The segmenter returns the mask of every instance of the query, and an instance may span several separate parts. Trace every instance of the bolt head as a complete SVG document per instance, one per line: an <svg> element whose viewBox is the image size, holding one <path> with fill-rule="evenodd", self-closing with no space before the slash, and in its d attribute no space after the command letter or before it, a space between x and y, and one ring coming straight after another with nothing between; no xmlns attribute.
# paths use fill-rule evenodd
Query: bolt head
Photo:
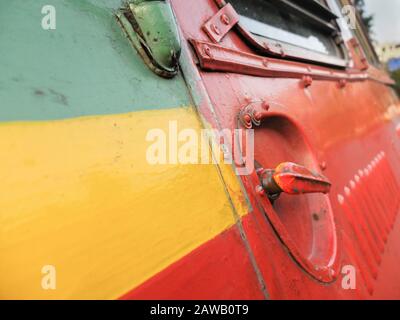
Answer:
<svg viewBox="0 0 400 320"><path fill-rule="evenodd" d="M244 97L245 102L248 103L252 103L253 102L253 98L251 97L247 94L245 94Z"/></svg>
<svg viewBox="0 0 400 320"><path fill-rule="evenodd" d="M304 76L303 79L304 86L307 88L307 87L311 86L311 85L313 81L312 77L310 76Z"/></svg>
<svg viewBox="0 0 400 320"><path fill-rule="evenodd" d="M219 26L217 26L214 24L212 24L211 27L211 29L215 34L220 35L221 33L218 27Z"/></svg>
<svg viewBox="0 0 400 320"><path fill-rule="evenodd" d="M212 55L210 47L206 46L204 46L204 52L207 56L212 57Z"/></svg>
<svg viewBox="0 0 400 320"><path fill-rule="evenodd" d="M270 104L269 103L264 101L262 104L262 108L266 111L268 111L270 108Z"/></svg>
<svg viewBox="0 0 400 320"><path fill-rule="evenodd" d="M229 25L230 21L229 17L225 14L221 15L221 22L226 25Z"/></svg>
<svg viewBox="0 0 400 320"><path fill-rule="evenodd" d="M251 116L249 114L245 114L243 117L243 119L246 123L250 123L251 121Z"/></svg>
<svg viewBox="0 0 400 320"><path fill-rule="evenodd" d="M265 49L269 51L271 50L270 46L267 42L263 42L262 44Z"/></svg>

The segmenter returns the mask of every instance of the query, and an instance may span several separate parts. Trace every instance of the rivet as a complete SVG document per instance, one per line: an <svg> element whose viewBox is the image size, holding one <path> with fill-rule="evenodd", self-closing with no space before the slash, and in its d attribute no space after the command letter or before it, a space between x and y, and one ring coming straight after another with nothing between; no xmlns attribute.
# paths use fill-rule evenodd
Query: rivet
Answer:
<svg viewBox="0 0 400 320"><path fill-rule="evenodd" d="M313 80L311 76L306 76L308 75L304 76L303 77L303 81L304 85L306 88L310 86L311 86L312 82L313 82Z"/></svg>
<svg viewBox="0 0 400 320"><path fill-rule="evenodd" d="M243 118L246 123L250 123L251 121L251 116L249 114L245 114L243 117Z"/></svg>
<svg viewBox="0 0 400 320"><path fill-rule="evenodd" d="M255 120L260 121L262 118L262 114L259 112L255 113L254 116Z"/></svg>
<svg viewBox="0 0 400 320"><path fill-rule="evenodd" d="M206 46L204 46L204 52L207 56L211 58L212 56L211 50L210 47Z"/></svg>
<svg viewBox="0 0 400 320"><path fill-rule="evenodd" d="M339 86L340 88L344 88L347 84L347 81L345 79L341 79L339 82Z"/></svg>
<svg viewBox="0 0 400 320"><path fill-rule="evenodd" d="M244 97L245 102L250 104L251 103L253 102L252 96L251 98L248 94L245 94Z"/></svg>
<svg viewBox="0 0 400 320"><path fill-rule="evenodd" d="M225 14L223 14L222 16L221 14L221 19L222 23L226 24L224 25L229 25L230 21L229 17Z"/></svg>
<svg viewBox="0 0 400 320"><path fill-rule="evenodd" d="M214 24L212 24L211 27L211 29L215 34L220 35L220 31L218 27Z"/></svg>
<svg viewBox="0 0 400 320"><path fill-rule="evenodd" d="M264 101L263 103L262 101L262 108L267 111L270 109L270 104L269 103Z"/></svg>

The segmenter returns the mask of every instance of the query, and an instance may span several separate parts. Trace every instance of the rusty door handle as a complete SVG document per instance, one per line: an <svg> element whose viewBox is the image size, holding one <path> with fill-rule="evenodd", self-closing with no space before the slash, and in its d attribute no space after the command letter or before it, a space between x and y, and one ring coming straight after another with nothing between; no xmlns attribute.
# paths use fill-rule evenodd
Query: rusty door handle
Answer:
<svg viewBox="0 0 400 320"><path fill-rule="evenodd" d="M259 169L258 172L261 182L263 188L271 199L276 199L282 192L293 195L311 193L322 193L326 194L330 191L331 185L330 181L324 176L316 172L310 170L303 166L289 162L280 163L275 169Z"/></svg>

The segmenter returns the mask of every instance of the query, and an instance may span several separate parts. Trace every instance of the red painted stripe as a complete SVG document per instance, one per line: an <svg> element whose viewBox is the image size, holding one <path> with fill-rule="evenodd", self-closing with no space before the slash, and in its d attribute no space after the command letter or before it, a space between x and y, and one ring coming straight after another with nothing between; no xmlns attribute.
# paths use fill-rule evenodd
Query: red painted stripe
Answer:
<svg viewBox="0 0 400 320"><path fill-rule="evenodd" d="M138 287L129 292L120 298L125 300L130 299L164 299L168 300L173 299L198 300L209 299L214 299L218 300L227 299L263 299L264 297L246 249L236 226L233 227L199 247L183 258L162 271Z"/></svg>

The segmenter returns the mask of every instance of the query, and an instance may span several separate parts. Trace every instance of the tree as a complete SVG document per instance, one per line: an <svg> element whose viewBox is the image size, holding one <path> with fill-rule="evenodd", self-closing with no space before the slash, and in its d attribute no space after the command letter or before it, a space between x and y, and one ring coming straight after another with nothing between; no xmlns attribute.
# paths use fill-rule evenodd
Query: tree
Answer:
<svg viewBox="0 0 400 320"><path fill-rule="evenodd" d="M396 90L397 91L399 96L400 96L400 68L399 70L393 71L391 74L392 79L396 82L395 86L394 86Z"/></svg>
<svg viewBox="0 0 400 320"><path fill-rule="evenodd" d="M354 4L359 13L361 17L361 19L367 30L370 38L372 38L373 31L372 31L374 15L368 15L365 9L365 1L363 0L354 0Z"/></svg>

